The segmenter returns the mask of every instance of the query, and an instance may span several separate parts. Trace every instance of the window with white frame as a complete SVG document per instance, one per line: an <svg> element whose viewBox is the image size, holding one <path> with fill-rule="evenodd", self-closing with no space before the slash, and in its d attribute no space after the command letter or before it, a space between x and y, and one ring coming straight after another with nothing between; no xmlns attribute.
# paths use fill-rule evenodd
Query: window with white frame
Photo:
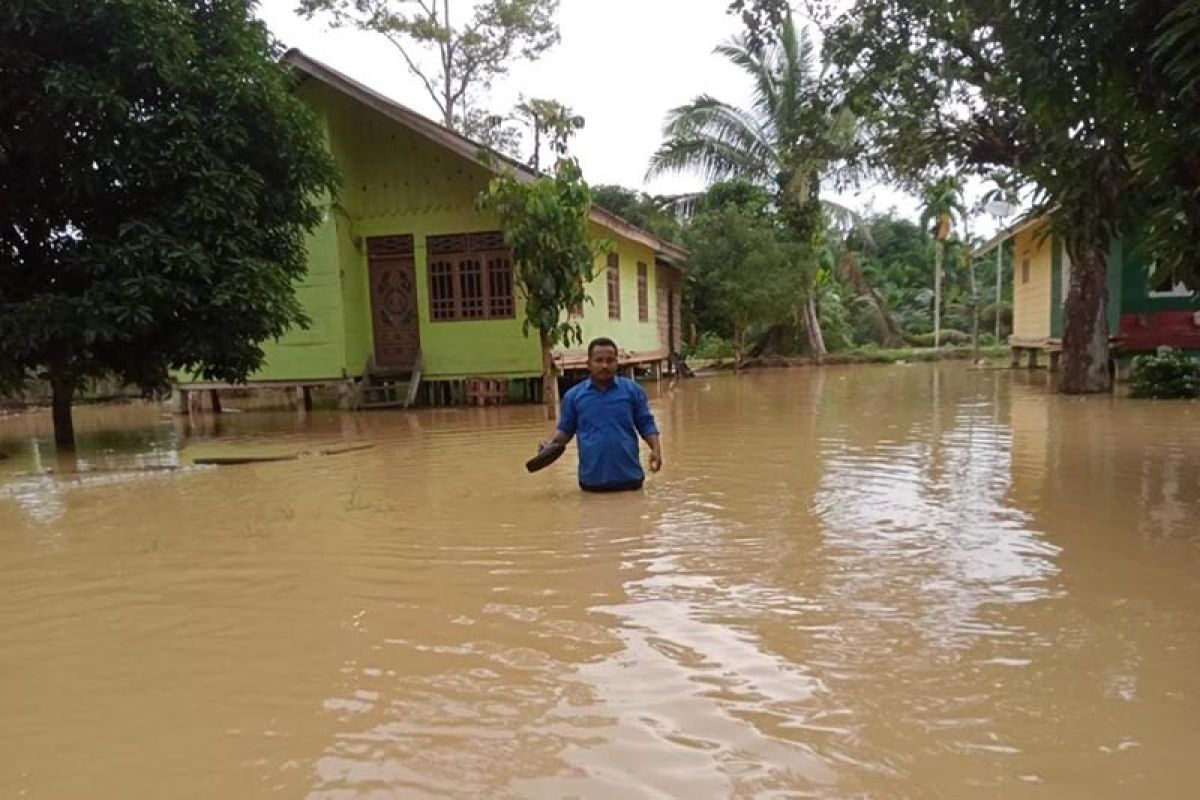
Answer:
<svg viewBox="0 0 1200 800"><path fill-rule="evenodd" d="M1157 265L1153 263L1147 267L1148 274L1147 278L1149 286L1148 297L1153 298L1188 298L1194 296L1194 291L1186 286L1176 275L1173 271L1155 283L1149 283L1154 280L1157 270Z"/></svg>

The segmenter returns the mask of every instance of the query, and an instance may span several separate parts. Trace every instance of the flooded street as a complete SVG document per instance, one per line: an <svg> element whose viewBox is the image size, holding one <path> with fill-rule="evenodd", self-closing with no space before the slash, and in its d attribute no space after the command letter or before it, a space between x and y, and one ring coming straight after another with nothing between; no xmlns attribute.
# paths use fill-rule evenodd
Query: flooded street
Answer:
<svg viewBox="0 0 1200 800"><path fill-rule="evenodd" d="M648 386L664 440L666 467L636 496L581 495L575 484L575 452L532 477L521 466L549 430L540 407L341 414L246 411L191 427L151 406L76 409L83 461L97 467L183 467L55 478L34 473L51 449L43 415L0 417L0 564L0 797L615 798L1194 798L1200 766L1200 404L1053 396L1043 375L942 365L780 370L687 381L673 392ZM188 467L187 449L213 441L374 442L372 449L272 464Z"/></svg>

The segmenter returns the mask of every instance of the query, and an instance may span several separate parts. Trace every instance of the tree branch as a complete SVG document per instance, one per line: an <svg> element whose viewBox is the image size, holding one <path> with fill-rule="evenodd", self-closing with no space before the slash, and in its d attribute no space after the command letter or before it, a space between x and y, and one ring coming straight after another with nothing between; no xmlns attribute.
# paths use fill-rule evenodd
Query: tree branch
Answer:
<svg viewBox="0 0 1200 800"><path fill-rule="evenodd" d="M412 59L406 51L402 43L395 37L392 34L381 31L385 38L396 47L404 59L408 66L409 70L421 80L427 92L444 116L446 115L446 111L441 100L439 99L439 95L429 80Z"/></svg>

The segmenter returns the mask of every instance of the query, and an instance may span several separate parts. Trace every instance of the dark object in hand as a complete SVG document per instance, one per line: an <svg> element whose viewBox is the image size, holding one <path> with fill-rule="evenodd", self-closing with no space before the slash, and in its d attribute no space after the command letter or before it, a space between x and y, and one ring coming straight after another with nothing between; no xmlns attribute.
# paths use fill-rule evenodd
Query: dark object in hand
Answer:
<svg viewBox="0 0 1200 800"><path fill-rule="evenodd" d="M548 466L558 459L565 451L565 445L557 442L549 442L540 446L538 454L526 462L526 468L528 472L532 473L540 470Z"/></svg>

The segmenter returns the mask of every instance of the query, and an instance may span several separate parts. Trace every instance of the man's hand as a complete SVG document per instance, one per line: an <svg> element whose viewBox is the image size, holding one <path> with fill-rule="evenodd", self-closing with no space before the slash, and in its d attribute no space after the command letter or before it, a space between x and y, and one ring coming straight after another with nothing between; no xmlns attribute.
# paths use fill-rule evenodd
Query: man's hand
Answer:
<svg viewBox="0 0 1200 800"><path fill-rule="evenodd" d="M650 471L653 473L657 473L661 469L663 462L661 451L657 449L653 449L650 454L649 461Z"/></svg>

